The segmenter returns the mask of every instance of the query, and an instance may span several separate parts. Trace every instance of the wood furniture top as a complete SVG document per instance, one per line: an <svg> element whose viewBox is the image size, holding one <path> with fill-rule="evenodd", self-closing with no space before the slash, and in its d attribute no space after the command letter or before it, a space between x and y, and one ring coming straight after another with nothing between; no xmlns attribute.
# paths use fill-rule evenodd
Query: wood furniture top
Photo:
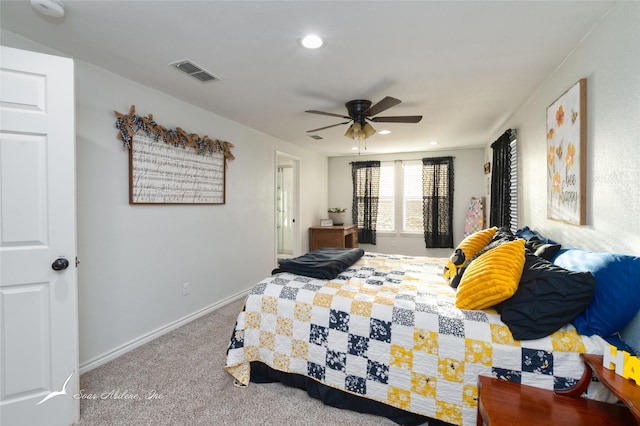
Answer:
<svg viewBox="0 0 640 426"><path fill-rule="evenodd" d="M341 225L323 226L314 226L310 227L310 229L317 230L346 230L357 229L357 225L353 224L345 224Z"/></svg>
<svg viewBox="0 0 640 426"><path fill-rule="evenodd" d="M353 224L349 225L325 226L314 226L309 228L310 235L309 242L311 251L320 248L358 248L358 234L357 225Z"/></svg>
<svg viewBox="0 0 640 426"><path fill-rule="evenodd" d="M526 426L541 425L548 426L553 425L587 425L591 426L598 425L606 426L617 425L634 425L634 418L626 407L578 397L572 397L559 394L552 391L489 377L478 376L478 410L477 425L503 426L510 425Z"/></svg>
<svg viewBox="0 0 640 426"><path fill-rule="evenodd" d="M618 398L627 406L635 418L637 423L640 424L640 388L632 379L627 379L604 367L603 362L603 356L599 355L585 354L581 354L585 363L598 379L602 383Z"/></svg>

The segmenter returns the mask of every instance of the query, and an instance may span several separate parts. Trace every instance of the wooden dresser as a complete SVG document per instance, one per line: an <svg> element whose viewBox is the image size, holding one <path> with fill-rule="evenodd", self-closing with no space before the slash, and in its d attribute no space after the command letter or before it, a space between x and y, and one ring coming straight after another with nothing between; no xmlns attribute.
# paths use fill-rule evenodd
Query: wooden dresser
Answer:
<svg viewBox="0 0 640 426"><path fill-rule="evenodd" d="M320 248L358 248L358 238L357 225L352 224L350 225L328 226L316 226L309 228L310 251Z"/></svg>

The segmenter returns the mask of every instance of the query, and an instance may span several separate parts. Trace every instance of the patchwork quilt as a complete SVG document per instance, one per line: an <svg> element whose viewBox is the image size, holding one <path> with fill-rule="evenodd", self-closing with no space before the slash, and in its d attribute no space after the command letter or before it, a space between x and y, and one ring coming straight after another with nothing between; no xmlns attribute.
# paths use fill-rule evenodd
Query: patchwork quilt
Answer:
<svg viewBox="0 0 640 426"><path fill-rule="evenodd" d="M399 256L366 253L357 263L330 281L283 273L264 279L252 289L239 316L228 348L226 369L240 384L249 385L251 361L259 361L279 371L307 376L325 385L422 415L459 425L476 425L477 375L485 375L552 390L572 386L581 376L585 367L579 355L583 352L602 354L605 343L598 337L581 337L570 324L545 338L529 341L515 341L495 310L471 311L455 308L455 292L441 276L447 259Z"/></svg>

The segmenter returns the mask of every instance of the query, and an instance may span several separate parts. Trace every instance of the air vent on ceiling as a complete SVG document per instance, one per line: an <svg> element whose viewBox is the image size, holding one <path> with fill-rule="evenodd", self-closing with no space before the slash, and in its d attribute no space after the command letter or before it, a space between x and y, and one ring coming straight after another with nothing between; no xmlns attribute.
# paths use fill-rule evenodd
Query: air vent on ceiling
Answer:
<svg viewBox="0 0 640 426"><path fill-rule="evenodd" d="M312 135L309 135L310 138L317 140L321 140L324 138L319 135L315 135L316 134Z"/></svg>
<svg viewBox="0 0 640 426"><path fill-rule="evenodd" d="M189 59L184 60L172 63L170 65L184 72L202 82L208 82L215 81L219 80L219 78L194 63Z"/></svg>

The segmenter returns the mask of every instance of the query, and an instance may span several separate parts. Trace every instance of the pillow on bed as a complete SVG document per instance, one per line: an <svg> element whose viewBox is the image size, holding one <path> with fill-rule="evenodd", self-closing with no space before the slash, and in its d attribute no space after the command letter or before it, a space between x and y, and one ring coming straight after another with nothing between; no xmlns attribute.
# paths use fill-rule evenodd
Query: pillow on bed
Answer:
<svg viewBox="0 0 640 426"><path fill-rule="evenodd" d="M640 258L626 255L610 253L596 253L578 249L561 249L553 260L554 264L573 271L590 271L596 279L596 286L594 298L584 312L579 315L573 322L579 333L588 336L596 334L604 337L612 335L624 328L634 317L640 309Z"/></svg>
<svg viewBox="0 0 640 426"><path fill-rule="evenodd" d="M637 315L621 330L619 334L621 339L633 348L633 352L638 356L640 356L640 310Z"/></svg>
<svg viewBox="0 0 640 426"><path fill-rule="evenodd" d="M543 258L527 253L522 275L517 289L514 295L502 303L498 310L501 314L501 319L509 328L515 340L528 340L537 339L547 336L573 321L591 302L596 288L596 281L591 273L569 271L551 263Z"/></svg>
<svg viewBox="0 0 640 426"><path fill-rule="evenodd" d="M464 265L458 267L454 276L450 277L449 283L451 287L456 288L458 287L459 283L463 276L466 269L474 260L488 251L493 249L509 241L516 239L516 237L506 228L501 228L496 230L496 231L488 244L475 253L471 258L466 258ZM455 254L460 249L456 249ZM453 258L453 255L450 259L450 262ZM445 278L449 278L446 275Z"/></svg>
<svg viewBox="0 0 640 426"><path fill-rule="evenodd" d="M491 240L497 231L497 227L492 227L474 233L469 235L456 247L444 269L444 279L453 280L456 276L460 268L464 267L475 254L486 246Z"/></svg>
<svg viewBox="0 0 640 426"><path fill-rule="evenodd" d="M556 244L558 243L548 238L544 237L539 233L530 229L527 225L525 227L518 229L515 234L517 237L522 238L528 241L529 240L534 237L545 243L552 244Z"/></svg>
<svg viewBox="0 0 640 426"><path fill-rule="evenodd" d="M469 259L488 244L496 233L498 229L497 227L492 227L474 233L467 236L458 246L464 253L467 260Z"/></svg>
<svg viewBox="0 0 640 426"><path fill-rule="evenodd" d="M527 251L546 260L551 260L557 253L560 250L561 246L560 244L552 244L541 241L538 237L533 237L525 243L525 247Z"/></svg>
<svg viewBox="0 0 640 426"><path fill-rule="evenodd" d="M517 290L525 261L524 246L524 240L520 239L504 243L486 252L471 262L466 268L456 293L456 307L470 310L483 309L491 307L511 297Z"/></svg>

